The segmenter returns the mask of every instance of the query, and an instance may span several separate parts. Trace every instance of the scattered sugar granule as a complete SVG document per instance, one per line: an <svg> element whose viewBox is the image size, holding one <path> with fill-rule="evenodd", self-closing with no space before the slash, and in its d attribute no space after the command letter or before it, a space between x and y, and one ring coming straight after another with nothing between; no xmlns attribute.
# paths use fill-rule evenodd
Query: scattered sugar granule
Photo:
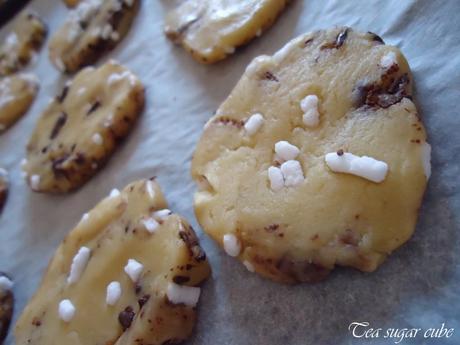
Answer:
<svg viewBox="0 0 460 345"><path fill-rule="evenodd" d="M369 180L378 183L382 182L386 177L388 170L388 166L385 162L377 160L371 157L365 156L360 157L351 153L340 151L326 154L325 159L326 163L333 172L346 173L355 175Z"/></svg>

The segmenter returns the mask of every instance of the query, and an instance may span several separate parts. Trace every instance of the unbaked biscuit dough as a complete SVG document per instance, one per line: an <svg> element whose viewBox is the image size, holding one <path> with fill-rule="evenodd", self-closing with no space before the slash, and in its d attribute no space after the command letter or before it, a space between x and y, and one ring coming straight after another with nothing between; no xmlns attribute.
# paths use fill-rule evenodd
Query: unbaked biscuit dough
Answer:
<svg viewBox="0 0 460 345"><path fill-rule="evenodd" d="M9 128L27 112L34 100L38 91L39 87L38 79L34 75L26 74L16 74L0 78L0 133L1 133Z"/></svg>
<svg viewBox="0 0 460 345"><path fill-rule="evenodd" d="M39 289L24 310L16 325L15 335L17 344L43 345L132 344L147 344L151 345L172 344L184 340L191 334L196 317L196 307L200 294L199 284L210 275L210 268L205 255L191 226L182 218L167 209L167 204L157 183L151 179L137 181L130 184L121 192L115 190L82 218L61 244L50 263Z"/></svg>
<svg viewBox="0 0 460 345"><path fill-rule="evenodd" d="M236 48L249 42L254 38L259 36L273 24L289 2L289 0L187 0L167 15L165 22L165 33L168 38L181 45L198 61L202 63L214 63L225 58L234 52Z"/></svg>
<svg viewBox="0 0 460 345"><path fill-rule="evenodd" d="M336 265L353 267L368 272L376 270L389 254L409 239L413 233L430 170L430 149L423 124L412 101L412 80L408 64L397 47L387 46L376 34L356 32L349 28L339 28L301 35L272 56L262 56L254 59L233 91L206 125L192 162L192 175L200 187L194 198L196 216L203 229L232 256L238 257L250 270L280 282L314 282L325 278Z"/></svg>
<svg viewBox="0 0 460 345"><path fill-rule="evenodd" d="M46 36L47 30L46 26L40 18L34 13L30 12L26 12L20 15L14 24L12 32L9 33L0 47L0 76L8 75L18 71L25 67L34 56L34 55L41 47Z"/></svg>
<svg viewBox="0 0 460 345"><path fill-rule="evenodd" d="M79 72L72 81L65 85L60 94L56 96L47 107L39 119L27 147L27 157L22 167L25 173L29 184L34 191L50 193L64 193L78 188L94 175L102 167L112 154L121 140L128 135L144 106L144 88L140 80L132 72L112 60L97 68L88 67Z"/></svg>
<svg viewBox="0 0 460 345"><path fill-rule="evenodd" d="M106 52L112 49L122 40L129 30L138 10L140 0L86 0L79 3L75 9L71 10L64 24L52 37L49 44L49 52L50 58L55 67L62 72L71 73L78 71L82 67L93 64Z"/></svg>

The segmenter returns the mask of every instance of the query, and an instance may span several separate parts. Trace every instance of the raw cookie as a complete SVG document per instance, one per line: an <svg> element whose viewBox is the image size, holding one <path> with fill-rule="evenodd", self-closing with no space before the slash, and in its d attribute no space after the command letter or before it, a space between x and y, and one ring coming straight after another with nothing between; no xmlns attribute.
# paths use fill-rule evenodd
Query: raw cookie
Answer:
<svg viewBox="0 0 460 345"><path fill-rule="evenodd" d="M194 201L197 218L205 231L231 255L239 258L248 269L279 282L317 281L325 278L335 265L350 266L366 272L374 271L390 253L409 239L413 232L422 198L430 172L430 147L426 142L426 132L411 97L412 81L408 64L398 48L386 45L376 34L355 32L347 27L302 35L290 42L273 56L260 56L252 62L231 94L206 125L192 162L192 176L200 185Z"/></svg>
<svg viewBox="0 0 460 345"><path fill-rule="evenodd" d="M3 341L6 338L13 313L14 305L14 298L12 290L13 283L8 276L1 272L0 273L0 345Z"/></svg>
<svg viewBox="0 0 460 345"><path fill-rule="evenodd" d="M183 218L166 210L167 204L157 183L151 179L131 183L121 193L115 190L86 215L61 244L50 264L38 291L26 307L16 326L15 336L18 344L117 344L174 344L185 339L191 334L196 317L196 306L200 293L199 284L209 276L210 268L204 253L191 226Z"/></svg>
<svg viewBox="0 0 460 345"><path fill-rule="evenodd" d="M0 168L0 215L1 213L6 202L6 201L8 194L9 181L8 174L6 170L2 168Z"/></svg>
<svg viewBox="0 0 460 345"><path fill-rule="evenodd" d="M60 93L47 107L39 119L27 147L27 159L23 165L23 171L27 174L29 183L34 191L53 193L62 193L75 189L83 184L101 168L114 151L118 142L129 133L144 106L144 89L138 78L124 67L113 61L110 61L99 68L87 67L77 74L72 82L67 84Z"/></svg>
<svg viewBox="0 0 460 345"><path fill-rule="evenodd" d="M13 28L12 32L8 34L0 47L0 76L8 75L21 69L27 65L33 56L41 47L46 36L47 30L45 25L41 19L35 14L30 12L20 15Z"/></svg>
<svg viewBox="0 0 460 345"><path fill-rule="evenodd" d="M62 27L54 34L50 41L49 48L49 53L52 63L62 72L74 72L85 66L95 63L104 53L114 48L121 39L127 34L137 12L139 5L139 0L83 0L75 9L70 12L66 21Z"/></svg>
<svg viewBox="0 0 460 345"><path fill-rule="evenodd" d="M38 80L34 75L24 74L16 74L6 77L0 78L0 133L1 133L10 127L27 112L35 98L39 88Z"/></svg>
<svg viewBox="0 0 460 345"><path fill-rule="evenodd" d="M224 59L238 47L251 41L254 37L258 37L271 26L287 5L290 0L236 0L232 1L212 0L187 0L167 15L165 23L165 33L168 38L181 45L199 62L210 64Z"/></svg>

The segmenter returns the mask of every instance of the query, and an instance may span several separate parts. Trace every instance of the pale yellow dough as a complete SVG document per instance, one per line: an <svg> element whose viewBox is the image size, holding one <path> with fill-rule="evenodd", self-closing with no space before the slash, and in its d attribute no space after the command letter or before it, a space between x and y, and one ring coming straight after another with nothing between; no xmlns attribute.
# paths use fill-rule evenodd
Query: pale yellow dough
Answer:
<svg viewBox="0 0 460 345"><path fill-rule="evenodd" d="M411 97L412 81L408 64L398 48L385 45L376 34L357 32L345 27L303 35L293 40L273 56L261 56L252 62L230 95L206 126L193 158L191 174L200 186L194 200L196 215L203 229L221 246L225 234L235 235L241 248L238 257L249 268L264 276L280 282L317 281L325 278L335 265L350 266L368 272L374 271L390 253L407 241L413 233L427 180L425 151L427 147L425 130ZM375 183L357 176L333 172L325 163L325 154L340 150L361 156L366 155L388 163L389 171L383 183ZM272 191L267 172L269 167L279 165L273 147L282 139L300 148L299 161L305 178L298 186ZM308 95L316 95L319 99L319 126L307 128L302 119L301 101ZM247 119L256 112L262 114L265 120L259 130L251 136L243 129ZM393 54L396 61L388 67L381 66L382 58Z"/></svg>
<svg viewBox="0 0 460 345"><path fill-rule="evenodd" d="M199 245L193 230L185 220L176 214L172 214L163 220L155 232L149 234L142 222L157 210L165 209L167 205L159 186L154 180L141 180L130 184L118 195L105 198L81 220L62 242L50 263L39 288L24 310L16 325L15 335L17 344L43 345L132 344L157 345L184 340L191 334L196 317L196 308L182 304L174 304L167 295L168 283L176 282L185 286L197 286L209 276L210 270L205 254ZM73 258L83 245L92 250L89 259L78 281L70 286L67 281ZM129 259L133 259L144 265L139 279L135 284L124 271L124 267ZM58 305L62 299L69 299L75 307L74 317L66 323L58 315ZM121 283L121 296L113 306L106 304L106 287L113 281ZM132 320L123 326L119 320L120 314L128 307L132 308Z"/></svg>
<svg viewBox="0 0 460 345"><path fill-rule="evenodd" d="M39 87L38 79L35 76L27 74L17 74L0 78L0 133L1 133L9 128L27 112L34 100L38 91Z"/></svg>
<svg viewBox="0 0 460 345"><path fill-rule="evenodd" d="M126 0L86 0L79 3L74 9L70 11L65 22L52 36L49 45L49 52L50 60L59 71L66 73L72 73L77 71L83 67L94 64L103 54L112 49L123 39L129 30L137 12L139 7L139 0L128 1Z"/></svg>
<svg viewBox="0 0 460 345"><path fill-rule="evenodd" d="M47 107L39 118L27 147L27 159L22 168L27 175L28 182L34 191L49 193L65 193L80 187L102 167L112 154L121 140L128 135L144 106L144 88L140 80L126 68L114 61L110 61L98 68L88 67L79 72L72 81L65 85L63 89Z"/></svg>
<svg viewBox="0 0 460 345"><path fill-rule="evenodd" d="M167 15L165 22L165 33L172 40L180 44L198 61L202 63L214 63L223 59L234 52L236 48L247 43L256 37L260 35L272 25L287 5L290 0L187 0Z"/></svg>
<svg viewBox="0 0 460 345"><path fill-rule="evenodd" d="M0 46L0 76L8 75L23 69L40 49L43 43L47 33L47 29L45 24L35 13L29 12L25 12L19 16L14 24L13 29L6 37Z"/></svg>

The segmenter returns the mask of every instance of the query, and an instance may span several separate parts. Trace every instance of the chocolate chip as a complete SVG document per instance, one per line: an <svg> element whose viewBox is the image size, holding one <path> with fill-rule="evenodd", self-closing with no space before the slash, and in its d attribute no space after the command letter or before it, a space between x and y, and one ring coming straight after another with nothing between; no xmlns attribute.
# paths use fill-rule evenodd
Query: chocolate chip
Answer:
<svg viewBox="0 0 460 345"><path fill-rule="evenodd" d="M373 41L377 42L381 44L385 44L384 40L378 35L372 32L368 31L368 33L370 36L372 41Z"/></svg>
<svg viewBox="0 0 460 345"><path fill-rule="evenodd" d="M337 49L341 47L344 43L347 38L348 34L348 28L346 28L346 29L342 31L337 35L336 42L336 47Z"/></svg>
<svg viewBox="0 0 460 345"><path fill-rule="evenodd" d="M173 277L173 282L179 285L181 285L188 282L190 279L190 277L186 276L177 275Z"/></svg>
<svg viewBox="0 0 460 345"><path fill-rule="evenodd" d="M127 306L124 311L120 312L118 318L120 324L121 324L123 331L125 331L130 327L133 320L135 316L135 314L132 308L133 307Z"/></svg>
<svg viewBox="0 0 460 345"><path fill-rule="evenodd" d="M198 262L206 260L206 255L202 248L200 246L197 238L192 227L188 225L187 230L179 231L179 236L184 242L189 250L190 255ZM184 227L186 227L185 224Z"/></svg>
<svg viewBox="0 0 460 345"><path fill-rule="evenodd" d="M100 101L95 101L91 106L87 113L87 115L89 115L98 109L101 105Z"/></svg>
<svg viewBox="0 0 460 345"><path fill-rule="evenodd" d="M406 73L398 79L388 88L387 93L383 92L377 95L377 97L369 97L371 103L373 102L377 105L383 108L387 108L392 105L398 103L404 97L408 96L406 92L406 87L409 83L409 79Z"/></svg>
<svg viewBox="0 0 460 345"><path fill-rule="evenodd" d="M29 59L25 57L21 56L19 57L18 58L18 59L21 65L26 65L28 63Z"/></svg>
<svg viewBox="0 0 460 345"><path fill-rule="evenodd" d="M65 99L67 95L69 90L69 86L65 85L61 92L57 97L56 95L56 100L60 103L62 103Z"/></svg>
<svg viewBox="0 0 460 345"><path fill-rule="evenodd" d="M83 165L86 161L86 158L84 154L79 152L75 155L74 162L79 165Z"/></svg>
<svg viewBox="0 0 460 345"><path fill-rule="evenodd" d="M88 28L88 23L84 21L79 21L79 25L82 30L86 30L87 26Z"/></svg>
<svg viewBox="0 0 460 345"><path fill-rule="evenodd" d="M272 224L263 228L268 232L274 232L279 229L279 224Z"/></svg>
<svg viewBox="0 0 460 345"><path fill-rule="evenodd" d="M50 137L51 140L55 139L58 135L62 128L65 124L67 120L67 115L65 112L61 112L61 113L56 121L56 122L51 132Z"/></svg>
<svg viewBox="0 0 460 345"><path fill-rule="evenodd" d="M337 34L335 42L327 43L320 47L321 50L328 49L339 49L345 42L347 38L349 29L350 28L346 28Z"/></svg>
<svg viewBox="0 0 460 345"><path fill-rule="evenodd" d="M188 21L183 24L176 30L166 30L165 33L168 38L173 41L177 43L181 41L183 36L189 29L192 25L196 23L201 19L202 15L201 13L200 15L195 17L195 18L191 17Z"/></svg>
<svg viewBox="0 0 460 345"><path fill-rule="evenodd" d="M59 158L53 159L52 164L52 170L54 175L58 178L62 177L67 178L67 172L64 168L63 170L62 164L68 159L69 155L65 155Z"/></svg>
<svg viewBox="0 0 460 345"><path fill-rule="evenodd" d="M272 81L279 82L278 78L271 72L270 71L266 71L263 76L263 80L264 79Z"/></svg>
<svg viewBox="0 0 460 345"><path fill-rule="evenodd" d="M197 262L198 260L198 262L206 260L206 255L202 248L198 245L192 247L191 252L192 250L192 255Z"/></svg>
<svg viewBox="0 0 460 345"><path fill-rule="evenodd" d="M221 123L225 125L231 125L240 128L243 126L244 126L244 121L242 121L234 119L227 117L220 117L222 118L218 118L213 122L220 123Z"/></svg>
<svg viewBox="0 0 460 345"><path fill-rule="evenodd" d="M310 45L313 41L315 39L311 38L309 39L304 42L304 46L306 46Z"/></svg>
<svg viewBox="0 0 460 345"><path fill-rule="evenodd" d="M398 79L390 78L388 74L383 74L380 81L369 84L359 84L353 91L354 106L358 108L364 105L372 107L388 108L392 105L400 102L404 98L410 98L407 88L410 82L408 75L403 73ZM390 71L389 73L394 73L394 71Z"/></svg>
<svg viewBox="0 0 460 345"><path fill-rule="evenodd" d="M150 295L145 295L139 299L138 302L140 308L141 308L147 303L150 298Z"/></svg>
<svg viewBox="0 0 460 345"><path fill-rule="evenodd" d="M357 246L359 243L360 239L361 239L359 234L350 229L346 229L344 233L339 236L339 241L343 244L354 246Z"/></svg>

